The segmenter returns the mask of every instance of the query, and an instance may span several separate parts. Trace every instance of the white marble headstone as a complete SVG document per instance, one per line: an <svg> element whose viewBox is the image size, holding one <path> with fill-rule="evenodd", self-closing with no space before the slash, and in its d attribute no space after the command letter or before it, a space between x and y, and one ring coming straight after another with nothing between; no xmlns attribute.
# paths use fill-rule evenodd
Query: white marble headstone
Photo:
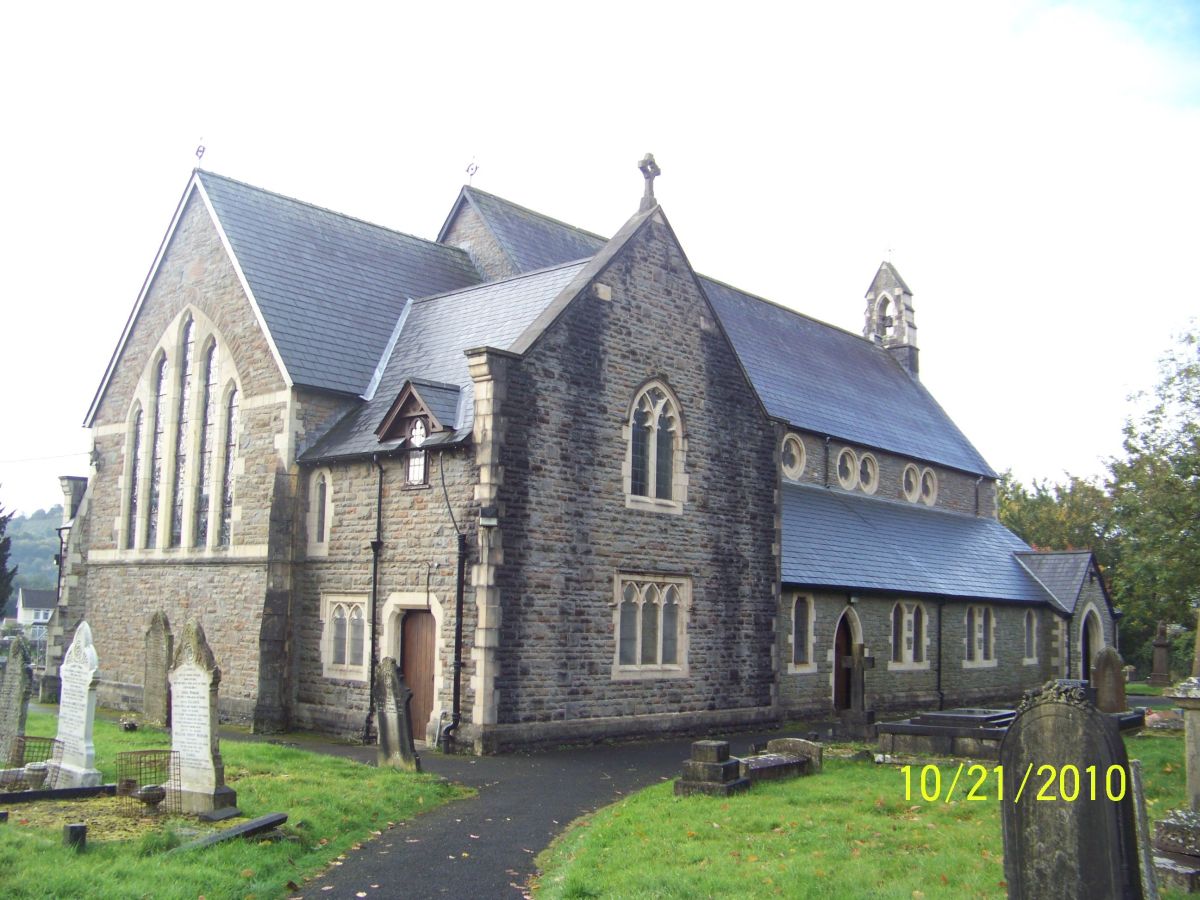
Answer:
<svg viewBox="0 0 1200 900"><path fill-rule="evenodd" d="M86 621L81 621L59 669L61 683L57 738L62 744L62 753L57 782L58 787L94 786L101 784L101 776L95 765L93 734L99 666L90 628Z"/></svg>
<svg viewBox="0 0 1200 900"><path fill-rule="evenodd" d="M218 691L220 673L199 622L188 622L174 654L173 665L168 677L171 685L171 720L172 750L178 753L182 808L185 813L199 813L237 804L235 792L226 786L218 740Z"/></svg>

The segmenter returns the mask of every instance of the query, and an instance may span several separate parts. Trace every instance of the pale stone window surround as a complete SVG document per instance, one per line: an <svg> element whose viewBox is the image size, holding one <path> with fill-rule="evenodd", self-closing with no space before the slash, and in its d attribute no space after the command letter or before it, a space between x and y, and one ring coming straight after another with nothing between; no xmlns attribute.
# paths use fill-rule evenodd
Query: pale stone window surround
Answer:
<svg viewBox="0 0 1200 900"><path fill-rule="evenodd" d="M843 447L838 455L835 470L838 481L842 488L848 491L854 490L859 485L859 469L858 456L852 448Z"/></svg>
<svg viewBox="0 0 1200 900"><path fill-rule="evenodd" d="M1024 648L1023 665L1034 665L1038 663L1037 637L1037 629L1038 625L1037 616L1033 609L1026 611L1024 618Z"/></svg>
<svg viewBox="0 0 1200 900"><path fill-rule="evenodd" d="M781 450L781 467L783 475L786 479L793 481L799 481L803 476L806 465L806 449L803 441L798 435L790 433L784 437Z"/></svg>
<svg viewBox="0 0 1200 900"><path fill-rule="evenodd" d="M829 633L830 637L829 645L825 656L829 667L828 685L830 693L830 699L834 698L836 671L835 667L836 641L836 636L843 617L849 623L851 634L851 645L864 644L864 656L872 656L871 650L864 643L862 625L854 606L848 604L841 612L835 621L834 626ZM858 598L852 596L851 603L858 602Z"/></svg>
<svg viewBox="0 0 1200 900"><path fill-rule="evenodd" d="M416 740L424 740L428 743L436 741L441 722L449 717L451 709L443 702L444 668L443 627L445 620L445 610L438 597L423 591L398 591L389 593L380 610L380 633L379 654L381 659L389 656L395 659L398 665L403 665L402 654L402 627L404 614L409 610L428 611L434 616L436 638L434 646L434 701L426 735L413 735Z"/></svg>
<svg viewBox="0 0 1200 900"><path fill-rule="evenodd" d="M1090 623L1094 622L1093 654L1107 645L1102 624L1103 621L1096 606L1093 602L1088 602L1084 608L1083 614L1079 620L1080 624L1078 631L1074 658L1079 660L1078 664L1080 671L1079 679L1090 680L1090 671L1086 671L1087 663L1083 657L1085 629L1089 628Z"/></svg>
<svg viewBox="0 0 1200 900"><path fill-rule="evenodd" d="M323 557L329 554L329 538L334 522L333 483L331 470L327 468L319 468L309 476L308 507L306 518L307 554L311 557ZM321 497L321 484L324 484L324 498Z"/></svg>
<svg viewBox="0 0 1200 900"><path fill-rule="evenodd" d="M321 620L322 630L321 647L322 673L323 677L364 682L368 680L369 632L366 621L368 596L360 594L328 594L321 597ZM352 660L354 622L362 622L362 648L357 661ZM338 622L345 626L344 633L338 634Z"/></svg>
<svg viewBox="0 0 1200 900"><path fill-rule="evenodd" d="M814 655L815 604L813 596L806 594L797 594L793 596L788 637L789 650L788 655L789 662L787 668L788 674L814 674L819 670ZM798 655L796 645L797 621L803 622L805 629L803 653ZM799 655L804 661L797 661Z"/></svg>
<svg viewBox="0 0 1200 900"><path fill-rule="evenodd" d="M913 601L899 601L893 606L890 619L892 632L891 637L891 654L888 664L888 671L924 671L930 668L929 654L928 617L927 611L922 603Z"/></svg>
<svg viewBox="0 0 1200 900"><path fill-rule="evenodd" d="M211 503L207 547L194 547L195 509L201 464L203 428L188 427L181 437L188 442L183 454L186 461L182 493L174 490L179 434L178 423L182 382L183 348L188 321L192 322L194 346L203 352L193 356L194 368L215 342L219 349L227 345L215 324L196 307L188 306L181 310L166 328L151 353L134 392L126 418L125 456L121 481L122 499L118 528L120 556L140 557L192 555L203 556L215 545L216 519L219 503ZM154 416L161 415L163 438L156 533L148 534L154 434ZM217 351L217 383L223 385L222 402L226 402L232 389L240 389L240 378L229 353ZM168 549L175 513L171 503L183 498L181 546ZM190 391L188 415L193 426L204 417L203 390ZM143 429L140 441L140 459L133 459L135 422L139 410L143 415ZM158 365L167 359L162 409L158 409L157 380ZM213 448L225 447L225 415L219 414ZM219 491L221 467L214 462L210 476L212 491ZM131 489L138 489L137 520L130 524ZM240 474L242 462L239 458L233 472ZM127 539L130 534L137 536L132 547Z"/></svg>
<svg viewBox="0 0 1200 900"><path fill-rule="evenodd" d="M879 467L876 459L871 453L863 453L858 460L858 482L862 491L868 494L874 494L878 487L879 481Z"/></svg>
<svg viewBox="0 0 1200 900"><path fill-rule="evenodd" d="M964 651L963 668L994 668L998 665L995 653L996 628L994 611L991 606L979 605L969 605L964 614L966 629L964 640Z"/></svg>
<svg viewBox="0 0 1200 900"><path fill-rule="evenodd" d="M929 506L935 506L938 490L938 480L936 472L930 467L921 468L914 464L909 463L903 470L901 485L902 495L909 501L915 503L919 502Z"/></svg>
<svg viewBox="0 0 1200 900"><path fill-rule="evenodd" d="M141 402L135 400L131 408L126 433L120 489L123 497L122 508L116 523L118 538L117 546L123 549L130 549L140 546L142 542L139 530L143 522L139 513L145 502L145 489L141 471L144 461L145 426L146 419Z"/></svg>
<svg viewBox="0 0 1200 900"><path fill-rule="evenodd" d="M405 459L405 485L411 487L419 487L428 485L428 463L427 452L421 449L428 436L428 430L423 418L417 417L410 424L408 431L409 444L415 449L409 451Z"/></svg>
<svg viewBox="0 0 1200 900"><path fill-rule="evenodd" d="M932 469L927 467L922 470L920 484L919 501L928 506L935 506L938 492L938 480L936 472Z"/></svg>
<svg viewBox="0 0 1200 900"><path fill-rule="evenodd" d="M687 576L666 576L659 574L617 573L614 578L613 606L614 646L611 676L614 681L625 680L679 679L688 677L688 629L692 600L692 581ZM635 609L632 629L635 642L632 662L621 662L623 606L628 599L626 588L630 588ZM675 663L660 662L664 652L666 609L668 596L674 597L675 615ZM643 647L643 640L648 622L646 615L652 608L655 619L657 648ZM654 662L640 662L646 656L653 656Z"/></svg>
<svg viewBox="0 0 1200 900"><path fill-rule="evenodd" d="M622 473L626 508L681 515L687 499L688 480L685 467L688 445L680 405L674 393L663 379L655 379L641 386L635 394L624 423L622 435L626 449ZM648 438L648 478L647 495L633 494L633 472L634 422L639 410L648 412L650 420L650 434ZM671 422L672 448L671 498L656 497L658 438L659 422L664 411ZM661 393L661 397L653 398L656 391Z"/></svg>

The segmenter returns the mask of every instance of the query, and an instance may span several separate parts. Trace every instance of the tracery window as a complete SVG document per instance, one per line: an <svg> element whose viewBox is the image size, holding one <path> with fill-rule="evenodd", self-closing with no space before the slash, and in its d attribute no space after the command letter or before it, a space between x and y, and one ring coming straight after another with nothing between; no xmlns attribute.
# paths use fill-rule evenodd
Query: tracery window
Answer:
<svg viewBox="0 0 1200 900"><path fill-rule="evenodd" d="M686 625L687 607L690 603L690 580L682 578L643 578L634 576L618 575L616 584L618 597L616 654L614 677L635 677L640 674L651 673L669 676L686 673Z"/></svg>
<svg viewBox="0 0 1200 900"><path fill-rule="evenodd" d="M991 607L971 605L967 608L965 616L965 665L979 667L994 666L996 662L995 651L995 629L994 614Z"/></svg>
<svg viewBox="0 0 1200 900"><path fill-rule="evenodd" d="M356 680L365 680L367 663L365 650L366 621L365 617L366 599L358 595L328 595L322 599L323 624L322 651L323 673L326 677L346 678Z"/></svg>
<svg viewBox="0 0 1200 900"><path fill-rule="evenodd" d="M905 498L911 502L920 502L930 506L935 505L938 491L938 482L936 473L929 467L921 468L911 463L905 466L902 476L902 491Z"/></svg>
<svg viewBox="0 0 1200 900"><path fill-rule="evenodd" d="M898 602L894 605L892 613L891 664L888 668L927 668L925 655L925 627L926 617L923 604L916 602Z"/></svg>
<svg viewBox="0 0 1200 900"><path fill-rule="evenodd" d="M229 546L231 539L232 516L234 485L234 463L237 451L238 409L238 392L235 387L230 393L226 406L225 439L222 481L220 526L218 534L218 546L225 547Z"/></svg>
<svg viewBox="0 0 1200 900"><path fill-rule="evenodd" d="M781 453L781 465L784 476L791 480L798 480L802 478L806 462L806 450L802 440L798 435L788 434L784 440Z"/></svg>
<svg viewBox="0 0 1200 900"><path fill-rule="evenodd" d="M188 316L184 325L183 349L179 374L178 404L176 418L175 451L172 499L172 519L169 546L178 547L182 543L184 516L184 501L187 472L188 446L190 437L191 403L193 380L193 357L195 341L195 320Z"/></svg>
<svg viewBox="0 0 1200 900"><path fill-rule="evenodd" d="M149 473L148 521L143 546L156 547L161 498L161 485L163 470L163 458L165 450L165 439L167 392L167 359L165 354L158 363L155 381L156 386L153 419L153 432Z"/></svg>
<svg viewBox="0 0 1200 900"><path fill-rule="evenodd" d="M642 389L635 399L628 423L629 431L627 506L680 511L684 500L683 467L684 442L677 403L664 385L654 382Z"/></svg>
<svg viewBox="0 0 1200 900"><path fill-rule="evenodd" d="M129 477L125 548L134 548L137 544L137 530L139 519L139 506L141 485L140 475L144 413L140 407L136 412L130 444L130 457L128 465Z"/></svg>
<svg viewBox="0 0 1200 900"><path fill-rule="evenodd" d="M203 363L203 384L200 402L201 416L200 453L198 461L198 475L196 483L193 544L197 547L205 547L208 541L212 486L212 462L216 435L218 356L217 344L214 340L209 347Z"/></svg>

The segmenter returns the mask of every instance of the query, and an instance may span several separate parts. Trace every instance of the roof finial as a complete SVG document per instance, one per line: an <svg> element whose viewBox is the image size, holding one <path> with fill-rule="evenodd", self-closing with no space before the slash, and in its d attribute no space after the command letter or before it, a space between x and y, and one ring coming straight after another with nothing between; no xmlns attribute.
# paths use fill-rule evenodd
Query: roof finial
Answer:
<svg viewBox="0 0 1200 900"><path fill-rule="evenodd" d="M203 143L203 137L201 137L200 142L195 151L196 156L198 161L198 166L202 162L202 158L206 151L206 148Z"/></svg>
<svg viewBox="0 0 1200 900"><path fill-rule="evenodd" d="M474 156L465 171L468 176L468 185L472 184L473 176L478 170L479 167L475 160Z"/></svg>
<svg viewBox="0 0 1200 900"><path fill-rule="evenodd" d="M653 154L647 153L638 165L645 179L645 192L641 201L640 210L645 211L654 208L657 204L654 194L653 183L654 178L661 174L661 170L655 161Z"/></svg>

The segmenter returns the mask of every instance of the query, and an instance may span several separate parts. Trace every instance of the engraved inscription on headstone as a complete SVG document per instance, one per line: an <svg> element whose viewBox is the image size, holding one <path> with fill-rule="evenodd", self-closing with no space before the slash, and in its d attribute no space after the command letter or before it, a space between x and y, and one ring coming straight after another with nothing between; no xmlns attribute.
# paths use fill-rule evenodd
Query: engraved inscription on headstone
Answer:
<svg viewBox="0 0 1200 900"><path fill-rule="evenodd" d="M62 753L57 782L60 787L94 786L101 784L101 775L95 764L93 734L99 666L90 628L86 621L81 620L59 670L61 681L57 739L62 742Z"/></svg>
<svg viewBox="0 0 1200 900"><path fill-rule="evenodd" d="M32 680L30 661L31 657L29 645L23 637L17 637L10 646L8 658L0 684L0 770L7 764L16 738L24 733L27 707L31 692Z"/></svg>
<svg viewBox="0 0 1200 900"><path fill-rule="evenodd" d="M1083 689L1071 683L1048 682L1040 691L1026 696L1000 747L1004 784L1002 810L1005 871L1010 900L1049 897L1074 900L1102 897L1143 899L1144 895L1139 867L1133 792L1127 789L1130 765L1116 721L1093 706ZM1048 767L1065 776L1046 789ZM1089 774L1095 771L1097 791L1092 795ZM1110 780L1124 789L1109 793ZM1069 772L1079 772L1076 788Z"/></svg>
<svg viewBox="0 0 1200 900"><path fill-rule="evenodd" d="M169 724L169 692L168 671L172 661L173 640L168 619L165 613L159 610L152 616L145 634L143 705L143 719L145 723L164 726Z"/></svg>
<svg viewBox="0 0 1200 900"><path fill-rule="evenodd" d="M224 784L223 763L219 752L217 707L220 673L199 622L187 622L176 650L169 678L171 689L171 723L172 749L179 754L181 806L185 813L199 813L236 804L236 793Z"/></svg>

